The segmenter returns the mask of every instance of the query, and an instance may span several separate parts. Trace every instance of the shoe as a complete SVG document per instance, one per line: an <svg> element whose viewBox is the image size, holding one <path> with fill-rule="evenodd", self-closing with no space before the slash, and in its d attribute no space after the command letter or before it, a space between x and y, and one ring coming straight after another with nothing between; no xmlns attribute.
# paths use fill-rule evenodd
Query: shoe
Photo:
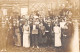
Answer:
<svg viewBox="0 0 80 53"><path fill-rule="evenodd" d="M34 48L34 47L35 46L31 47Z"/></svg>
<svg viewBox="0 0 80 53"><path fill-rule="evenodd" d="M2 48L1 52L5 51L3 50Z"/></svg>
<svg viewBox="0 0 80 53"><path fill-rule="evenodd" d="M17 44L14 45L17 46Z"/></svg>
<svg viewBox="0 0 80 53"><path fill-rule="evenodd" d="M7 51L5 48L4 51Z"/></svg>
<svg viewBox="0 0 80 53"><path fill-rule="evenodd" d="M22 45L16 45L16 46L20 47Z"/></svg>
<svg viewBox="0 0 80 53"><path fill-rule="evenodd" d="M39 48L39 46L36 47Z"/></svg>

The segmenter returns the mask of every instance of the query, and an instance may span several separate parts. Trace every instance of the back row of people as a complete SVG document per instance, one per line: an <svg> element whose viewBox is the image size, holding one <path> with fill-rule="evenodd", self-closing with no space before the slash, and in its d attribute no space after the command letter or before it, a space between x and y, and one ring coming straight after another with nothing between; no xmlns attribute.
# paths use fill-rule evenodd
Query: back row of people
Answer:
<svg viewBox="0 0 80 53"><path fill-rule="evenodd" d="M58 47L62 46L63 42L62 44L63 40L60 38L63 38L63 35L65 37L73 35L72 34L72 30L73 32L72 27L72 22L67 20L66 22L66 19L60 19L57 17L53 19L50 19L50 17L44 18L39 17L37 16L33 16L33 18L26 19L24 18L19 19L21 18L14 18L11 20L10 21L11 17L6 19L8 21L5 21L5 17L2 21L2 24L3 28L6 22L8 24L6 24L9 28L9 29L13 28L14 30L14 34L13 32L14 36L13 39L14 37L14 42L16 46L21 46L22 45L24 47L33 47L34 49L35 45L38 49L39 47L39 46L44 44L45 45L49 46L53 45L57 47Z"/></svg>

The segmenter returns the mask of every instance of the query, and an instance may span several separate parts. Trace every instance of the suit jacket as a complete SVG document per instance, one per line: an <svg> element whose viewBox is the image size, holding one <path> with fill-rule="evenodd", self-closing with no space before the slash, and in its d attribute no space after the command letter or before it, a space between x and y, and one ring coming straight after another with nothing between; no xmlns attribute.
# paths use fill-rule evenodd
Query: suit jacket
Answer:
<svg viewBox="0 0 80 53"><path fill-rule="evenodd" d="M49 25L45 25L47 32L48 30L51 35L52 32L52 25L48 26Z"/></svg>
<svg viewBox="0 0 80 53"><path fill-rule="evenodd" d="M40 33L44 35L45 33L45 26L40 26Z"/></svg>

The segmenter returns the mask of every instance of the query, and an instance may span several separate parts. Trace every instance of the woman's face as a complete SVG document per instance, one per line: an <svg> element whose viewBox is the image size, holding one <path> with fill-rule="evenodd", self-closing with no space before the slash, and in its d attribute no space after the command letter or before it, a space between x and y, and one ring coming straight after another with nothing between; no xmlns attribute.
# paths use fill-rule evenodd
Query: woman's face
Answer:
<svg viewBox="0 0 80 53"><path fill-rule="evenodd" d="M22 18L25 18L25 15L23 15Z"/></svg>
<svg viewBox="0 0 80 53"><path fill-rule="evenodd" d="M57 24L54 25L57 26Z"/></svg>
<svg viewBox="0 0 80 53"><path fill-rule="evenodd" d="M64 22L64 20L61 21Z"/></svg>
<svg viewBox="0 0 80 53"><path fill-rule="evenodd" d="M43 26L43 23L41 23L41 26Z"/></svg>

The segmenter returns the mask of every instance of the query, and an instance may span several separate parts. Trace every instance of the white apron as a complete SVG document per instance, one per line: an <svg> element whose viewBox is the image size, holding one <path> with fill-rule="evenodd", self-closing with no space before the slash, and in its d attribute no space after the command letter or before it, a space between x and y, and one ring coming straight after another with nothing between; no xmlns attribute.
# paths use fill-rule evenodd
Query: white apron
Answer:
<svg viewBox="0 0 80 53"><path fill-rule="evenodd" d="M55 37L55 47L59 47L62 46L61 39L61 31L60 27L56 26L54 27Z"/></svg>
<svg viewBox="0 0 80 53"><path fill-rule="evenodd" d="M30 26L29 25L25 26L24 24L23 28L24 32L23 30L23 47L27 47L25 48L30 47Z"/></svg>

